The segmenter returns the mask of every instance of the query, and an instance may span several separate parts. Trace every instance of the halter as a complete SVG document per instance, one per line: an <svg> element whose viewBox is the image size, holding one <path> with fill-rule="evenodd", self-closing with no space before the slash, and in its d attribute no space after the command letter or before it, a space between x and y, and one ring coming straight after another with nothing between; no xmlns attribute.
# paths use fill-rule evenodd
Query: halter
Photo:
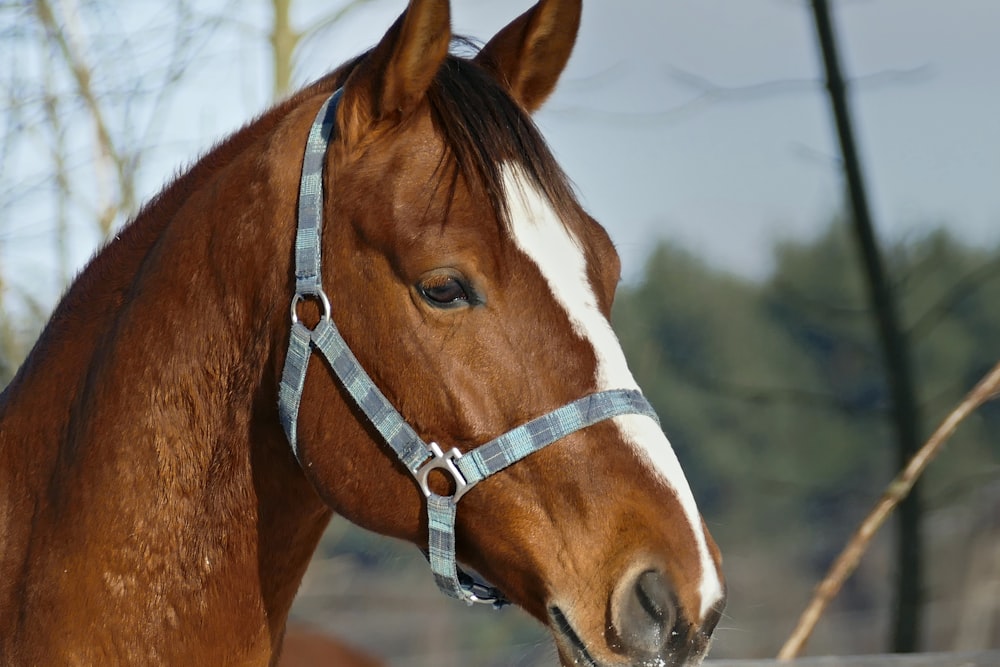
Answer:
<svg viewBox="0 0 1000 667"><path fill-rule="evenodd" d="M314 350L319 351L351 397L414 478L426 498L429 527L427 556L437 585L448 596L471 603L487 603L499 607L507 602L501 592L463 572L456 563L454 525L458 500L477 483L563 437L591 425L620 415L639 414L658 420L653 408L638 390L617 389L590 394L513 429L463 455L456 447L445 451L436 443L425 443L376 386L346 344L331 317L330 301L322 289L320 252L323 199L323 174L326 154L342 89L338 89L321 107L311 127L305 151L299 194L295 260L296 291L291 303L291 333L279 391L279 414L287 437L298 462L303 465L297 445L297 419L308 363ZM441 496L429 490L428 477L433 470L441 470L454 480L455 490L452 496ZM322 311L318 322L312 330L299 320L296 307L304 300L317 300Z"/></svg>

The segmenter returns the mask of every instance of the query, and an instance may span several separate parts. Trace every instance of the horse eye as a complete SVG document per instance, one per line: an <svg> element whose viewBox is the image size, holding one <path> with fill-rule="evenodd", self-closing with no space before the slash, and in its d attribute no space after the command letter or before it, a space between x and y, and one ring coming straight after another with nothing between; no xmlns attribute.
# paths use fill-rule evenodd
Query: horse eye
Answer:
<svg viewBox="0 0 1000 667"><path fill-rule="evenodd" d="M469 295L463 284L456 277L449 275L435 275L421 281L418 288L422 296L433 306L455 306L469 301Z"/></svg>

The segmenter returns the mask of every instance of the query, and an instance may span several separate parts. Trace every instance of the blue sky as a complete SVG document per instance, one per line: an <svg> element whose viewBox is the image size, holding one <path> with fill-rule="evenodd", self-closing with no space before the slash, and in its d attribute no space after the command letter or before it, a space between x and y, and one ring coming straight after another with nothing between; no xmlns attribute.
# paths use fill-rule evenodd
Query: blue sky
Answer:
<svg viewBox="0 0 1000 667"><path fill-rule="evenodd" d="M633 268L640 264L649 233L676 240L719 265L754 276L766 273L775 239L806 238L817 233L840 204L842 188L825 92L816 82L821 72L808 3L782 0L689 0L680 2L592 3L566 86L540 119L598 218L610 227ZM859 80L852 99L877 225L888 238L906 238L939 223L948 223L972 243L997 242L1000 223L1000 91L996 86L1000 52L994 30L1000 23L1000 4L994 1L886 0L848 1L833 2L846 70ZM640 112L684 108L705 91L683 84L678 69L722 87L739 88L767 82L788 81L758 95L733 95L715 104L689 107L688 112L617 123L595 121L585 108ZM614 64L620 72L602 92L572 82ZM889 76L890 71L908 71L906 76Z"/></svg>
<svg viewBox="0 0 1000 667"><path fill-rule="evenodd" d="M624 257L626 275L635 277L655 236L670 239L737 273L766 276L775 240L812 237L826 224L841 203L841 181L808 2L788 0L588 0L576 50L560 87L536 119L589 209L610 230ZM910 238L938 224L947 224L972 244L996 243L1000 237L1000 90L998 85L1000 4L994 0L835 0L833 4L846 72L859 79L851 97L877 224L886 239ZM374 42L403 6L401 1L377 0L322 37L306 43L295 76L302 83ZM453 1L455 31L485 39L532 2ZM726 89L766 86L713 98L688 81L689 75ZM327 4L300 0L297 20L303 25ZM261 77L264 94L269 76L262 62L240 76L249 90L256 75ZM246 94L247 113L260 101Z"/></svg>
<svg viewBox="0 0 1000 667"><path fill-rule="evenodd" d="M586 0L578 46L559 89L536 118L558 158L576 184L586 207L608 228L622 253L626 278L637 276L654 238L666 238L733 272L766 277L775 240L812 238L824 227L841 203L841 181L808 2L797 0ZM995 244L1000 238L1000 87L998 83L1000 2L993 0L833 0L846 71L856 79L852 102L877 225L885 239L911 238L944 223L972 245ZM268 106L271 76L261 32L268 18L265 3L239 3L238 28L228 28L203 49L159 127L158 145L142 170L141 197L149 198L184 165ZM403 0L374 0L302 47L295 80L303 84L375 42L405 5ZM457 32L485 39L532 3L528 1L455 0L452 19ZM300 27L342 2L297 0L295 20ZM83 229L74 236L74 261L84 262L99 240ZM156 3L120 4L146 24L156 19ZM45 230L47 212L42 206L18 224ZM8 265L30 255L14 241L6 249ZM10 58L0 43L0 64ZM155 50L142 56L157 65Z"/></svg>

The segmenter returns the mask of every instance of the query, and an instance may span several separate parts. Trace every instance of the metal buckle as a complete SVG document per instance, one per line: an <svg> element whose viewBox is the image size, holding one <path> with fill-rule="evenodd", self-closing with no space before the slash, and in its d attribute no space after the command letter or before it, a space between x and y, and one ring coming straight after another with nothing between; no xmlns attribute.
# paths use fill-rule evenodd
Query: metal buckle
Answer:
<svg viewBox="0 0 1000 667"><path fill-rule="evenodd" d="M290 308L291 321L293 325L299 323L299 318L297 312L297 306L307 299L315 299L319 301L322 308L321 319L331 320L331 304L326 294L321 288L317 288L316 291L304 293L298 291L293 297Z"/></svg>
<svg viewBox="0 0 1000 667"><path fill-rule="evenodd" d="M466 596L465 601L471 604L489 604L495 609L499 609L510 604L510 602L499 589L477 578L460 569L458 571L458 580L460 585Z"/></svg>
<svg viewBox="0 0 1000 667"><path fill-rule="evenodd" d="M463 456L457 448L452 448L444 453L436 442L431 442L429 446L433 456L423 463L415 473L415 477L426 498L431 495L428 483L428 478L431 471L439 469L451 476L455 483L455 492L450 497L453 504L457 504L459 500L471 486L454 463Z"/></svg>

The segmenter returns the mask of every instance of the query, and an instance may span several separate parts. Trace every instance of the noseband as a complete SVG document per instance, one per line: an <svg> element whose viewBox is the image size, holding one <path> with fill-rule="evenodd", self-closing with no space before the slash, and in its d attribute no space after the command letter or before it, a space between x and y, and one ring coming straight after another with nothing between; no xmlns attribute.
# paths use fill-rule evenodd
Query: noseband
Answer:
<svg viewBox="0 0 1000 667"><path fill-rule="evenodd" d="M592 393L524 424L464 454L453 447L444 452L437 443L426 444L371 380L347 345L332 320L330 303L321 286L321 239L325 158L342 92L340 88L322 105L311 127L305 151L299 194L295 260L296 292L292 300L290 340L279 390L279 413L287 438L298 461L304 467L297 444L297 419L308 363L314 349L321 354L354 401L414 478L426 498L429 527L427 556L437 585L447 595L470 603L479 602L500 606L507 602L499 591L463 572L456 564L454 525L458 500L478 482L571 433L616 416L635 414L658 418L640 391L620 389ZM429 489L428 474L439 469L454 479L455 490L452 496L439 496ZM299 320L296 307L304 300L316 300L321 308L320 319L312 330Z"/></svg>

